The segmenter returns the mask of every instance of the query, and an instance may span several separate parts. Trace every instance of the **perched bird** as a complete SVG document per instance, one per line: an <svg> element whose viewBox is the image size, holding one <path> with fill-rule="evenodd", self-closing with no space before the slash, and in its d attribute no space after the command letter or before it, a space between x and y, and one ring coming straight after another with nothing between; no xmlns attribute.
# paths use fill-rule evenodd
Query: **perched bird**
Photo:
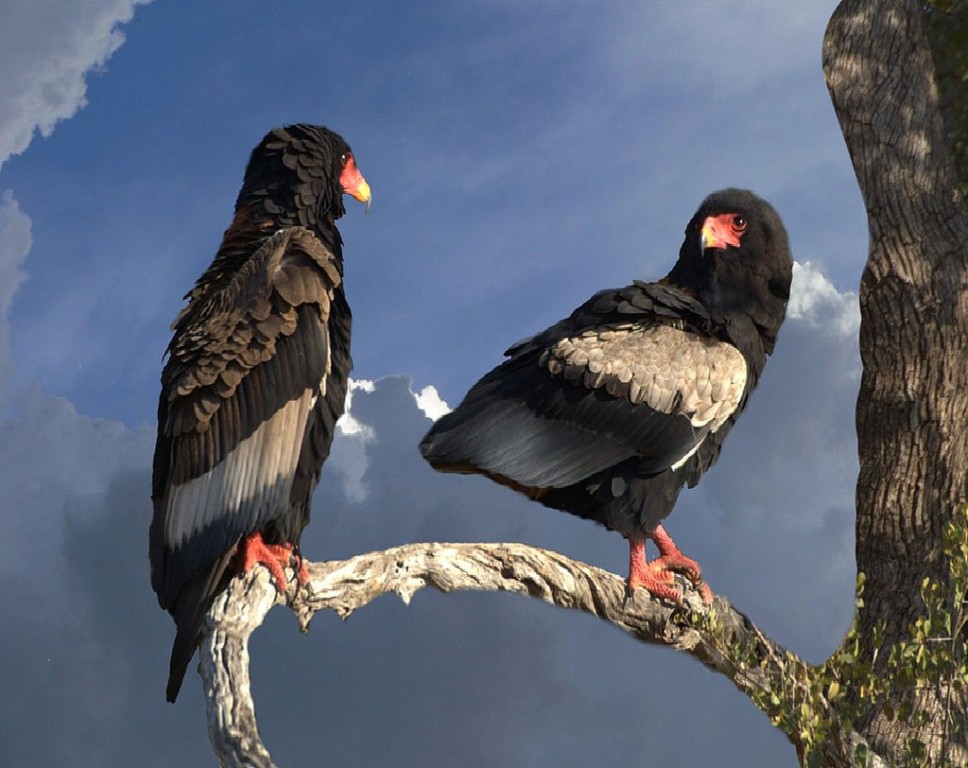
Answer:
<svg viewBox="0 0 968 768"><path fill-rule="evenodd" d="M212 263L185 297L189 302L174 321L162 379L153 472L153 516L149 532L150 579L161 606L172 614L176 627L166 699L174 701L200 637L201 623L213 599L236 572L262 562L269 568L280 591L288 587L284 568L294 563L301 581L307 577L298 549L301 532L308 522L311 496L330 448L337 419L343 414L349 370L351 313L344 294L342 240L334 222L344 214L343 193L369 205L370 191L345 140L320 125L296 124L271 131L251 153L232 220Z"/></svg>
<svg viewBox="0 0 968 768"><path fill-rule="evenodd" d="M660 523L671 511L684 484L693 487L717 458L724 439L758 381L776 341L790 291L792 264L786 231L774 208L748 190L726 189L708 196L688 223L677 263L663 280L598 292L563 320L506 351L507 360L477 382L457 408L434 423L419 448L435 470L483 474L547 506L591 519L623 534L630 543L629 592L639 585L658 597L679 601L672 572L683 573L711 599L697 563L681 553ZM647 561L645 539L654 540L659 558Z"/></svg>

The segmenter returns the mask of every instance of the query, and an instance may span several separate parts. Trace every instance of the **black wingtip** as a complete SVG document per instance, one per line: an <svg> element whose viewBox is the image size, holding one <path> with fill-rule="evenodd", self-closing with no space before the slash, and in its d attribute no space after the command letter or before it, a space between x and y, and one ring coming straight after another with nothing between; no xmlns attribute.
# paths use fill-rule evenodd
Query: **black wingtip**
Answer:
<svg viewBox="0 0 968 768"><path fill-rule="evenodd" d="M166 690L166 701L169 703L175 703L183 679L184 671L179 679L170 678Z"/></svg>
<svg viewBox="0 0 968 768"><path fill-rule="evenodd" d="M202 637L203 622L215 594L226 586L228 566L235 554L235 545L230 550L223 555L206 571L191 579L181 590L173 606L169 609L175 621L176 633L172 648L169 667L169 677L166 689L166 698L168 702L175 702L188 668Z"/></svg>
<svg viewBox="0 0 968 768"><path fill-rule="evenodd" d="M429 464L436 469L438 463L445 458L444 455L445 450L442 444L445 440L446 429L451 420L447 418L452 414L447 414L432 425L420 442L418 447L421 455Z"/></svg>
<svg viewBox="0 0 968 768"><path fill-rule="evenodd" d="M433 446L434 442L434 437L432 432L428 432L419 444L418 448L422 457L430 463L433 464L434 450Z"/></svg>

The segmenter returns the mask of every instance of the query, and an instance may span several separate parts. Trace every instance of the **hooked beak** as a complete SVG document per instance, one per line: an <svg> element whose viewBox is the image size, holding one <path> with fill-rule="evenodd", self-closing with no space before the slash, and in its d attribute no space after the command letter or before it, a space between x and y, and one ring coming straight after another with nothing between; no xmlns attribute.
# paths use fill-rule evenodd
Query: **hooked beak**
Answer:
<svg viewBox="0 0 968 768"><path fill-rule="evenodd" d="M356 166L354 158L350 157L347 161L343 169L339 179L343 193L348 194L365 205L365 212L368 212L371 204L371 190L369 185Z"/></svg>
<svg viewBox="0 0 968 768"><path fill-rule="evenodd" d="M723 247L716 237L715 233L710 221L708 218L701 230L701 249L704 251L710 248Z"/></svg>

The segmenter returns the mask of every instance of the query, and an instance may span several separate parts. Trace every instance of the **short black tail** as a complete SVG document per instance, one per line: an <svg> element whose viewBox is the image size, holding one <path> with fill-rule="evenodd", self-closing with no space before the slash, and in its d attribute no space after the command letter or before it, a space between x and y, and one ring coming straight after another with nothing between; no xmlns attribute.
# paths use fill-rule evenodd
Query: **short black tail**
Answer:
<svg viewBox="0 0 968 768"><path fill-rule="evenodd" d="M166 690L166 698L168 702L175 702L189 664L201 639L203 622L215 596L224 588L228 580L229 565L235 554L235 546L206 571L193 578L183 587L170 611L176 625L176 634L171 653L168 684Z"/></svg>

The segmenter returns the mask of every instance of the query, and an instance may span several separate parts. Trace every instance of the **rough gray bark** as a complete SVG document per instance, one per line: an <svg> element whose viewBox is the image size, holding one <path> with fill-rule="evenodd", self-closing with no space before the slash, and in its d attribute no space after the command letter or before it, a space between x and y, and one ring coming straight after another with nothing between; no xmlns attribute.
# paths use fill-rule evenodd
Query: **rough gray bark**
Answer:
<svg viewBox="0 0 968 768"><path fill-rule="evenodd" d="M949 572L942 554L942 531L966 497L968 445L964 432L968 421L968 215L945 139L930 52L921 27L923 9L917 0L844 0L833 15L824 39L824 72L869 215L870 251L860 290L862 378L857 407L860 471L857 492L856 547L858 570L866 575L865 603L859 615L859 629L869 655L873 650L872 630L878 622L885 626L885 643L880 656L885 658L891 645L907 637L909 625L924 611L918 590L925 576L945 584ZM917 732L907 723L885 717L882 705L872 709L860 726L877 751L896 760L903 758L905 740L914 736L927 744L933 760L941 756L945 685L919 694L915 711L929 715L929 723ZM955 765L968 764L968 746L965 742L966 700L956 696L953 705L962 736L948 743L948 756ZM897 708L905 692L899 690L884 703Z"/></svg>
<svg viewBox="0 0 968 768"><path fill-rule="evenodd" d="M254 768L267 768L274 765L258 734L254 702L251 696L249 669L248 639L280 597L272 584L268 569L259 568L245 578L235 578L229 589L218 595L206 617L203 642L200 649L200 670L204 682L209 736L221 766L250 766Z"/></svg>

